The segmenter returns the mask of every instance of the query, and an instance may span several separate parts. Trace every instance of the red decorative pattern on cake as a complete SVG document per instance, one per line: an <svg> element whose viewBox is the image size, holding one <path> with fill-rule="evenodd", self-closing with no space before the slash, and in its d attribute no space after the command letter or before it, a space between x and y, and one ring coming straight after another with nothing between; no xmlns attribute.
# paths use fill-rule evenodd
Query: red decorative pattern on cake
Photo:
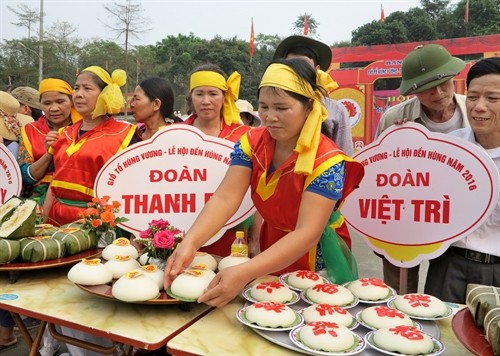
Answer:
<svg viewBox="0 0 500 356"><path fill-rule="evenodd" d="M254 307L258 309L262 308L267 311L272 311L277 313L281 313L285 311L286 307L286 305L281 303L269 302L265 301L267 302L259 302L254 304Z"/></svg>
<svg viewBox="0 0 500 356"><path fill-rule="evenodd" d="M327 284L319 284L312 287L312 290L319 292L321 292L332 295L338 292L339 290L337 287L337 285L329 283L325 283Z"/></svg>
<svg viewBox="0 0 500 356"><path fill-rule="evenodd" d="M318 304L315 308L316 311L322 316L335 314L335 313L344 315L348 314L347 310L341 307L329 305L327 304Z"/></svg>
<svg viewBox="0 0 500 356"><path fill-rule="evenodd" d="M395 326L397 327L390 328L389 331L391 332L395 335L400 335L405 338L409 340L423 340L424 338L424 333L418 329L412 326Z"/></svg>
<svg viewBox="0 0 500 356"><path fill-rule="evenodd" d="M317 321L319 322L311 322L307 324L311 326L312 326L314 335L317 335L328 334L332 336L337 337L337 334L335 330L339 328L339 324L332 322L321 321Z"/></svg>
<svg viewBox="0 0 500 356"><path fill-rule="evenodd" d="M267 293L272 294L274 290L278 290L285 287L282 283L276 282L262 282L264 283L260 283L254 288L265 290Z"/></svg>
<svg viewBox="0 0 500 356"><path fill-rule="evenodd" d="M379 306L374 309L379 317L383 317L398 318L403 319L405 318L405 314L393 308L384 306Z"/></svg>
<svg viewBox="0 0 500 356"><path fill-rule="evenodd" d="M375 286L380 287L387 288L387 286L382 280L375 278L360 278L359 280L362 286Z"/></svg>
<svg viewBox="0 0 500 356"><path fill-rule="evenodd" d="M296 271L295 276L298 278L305 279L309 280L316 281L320 279L320 277L316 272L306 270Z"/></svg>
<svg viewBox="0 0 500 356"><path fill-rule="evenodd" d="M430 306L431 300L429 296L428 295L416 294L409 294L402 297L405 299L409 301L410 306L414 308L421 307L429 308Z"/></svg>

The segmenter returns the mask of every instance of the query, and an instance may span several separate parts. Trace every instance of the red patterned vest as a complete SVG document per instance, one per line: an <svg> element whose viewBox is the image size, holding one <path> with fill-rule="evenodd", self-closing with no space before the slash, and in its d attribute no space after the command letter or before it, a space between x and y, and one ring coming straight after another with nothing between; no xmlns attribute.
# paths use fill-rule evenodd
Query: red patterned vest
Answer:
<svg viewBox="0 0 500 356"><path fill-rule="evenodd" d="M84 133L80 138L78 136L82 121L67 127L60 134L60 138L53 144L55 172L51 186L52 193L56 198L49 213L49 222L60 225L78 220L85 203L90 201L94 196L94 181L99 171L108 159L128 146L135 133L135 126L123 121L116 121L112 116L104 122L93 129ZM63 203L60 199L73 201L74 204Z"/></svg>
<svg viewBox="0 0 500 356"><path fill-rule="evenodd" d="M358 185L364 174L363 166L358 162L347 156L337 147L335 143L322 134L314 164L312 175L297 174L293 172L298 154L294 152L285 163L268 176L266 182L269 186L270 181L278 179L271 195L265 201L256 191L260 178L265 171L269 169L274 153L275 141L264 127L251 130L241 139L243 151L251 156L252 166L251 185L252 199L257 209L263 217L264 221L260 236L260 245L262 252L295 228L297 222L302 193L316 177L330 167L345 160L345 176L342 197L336 206L340 206L342 202ZM302 269L315 270L316 249L314 248L284 270L273 273L277 275ZM350 246L350 237L343 218L341 224L335 230L344 241Z"/></svg>

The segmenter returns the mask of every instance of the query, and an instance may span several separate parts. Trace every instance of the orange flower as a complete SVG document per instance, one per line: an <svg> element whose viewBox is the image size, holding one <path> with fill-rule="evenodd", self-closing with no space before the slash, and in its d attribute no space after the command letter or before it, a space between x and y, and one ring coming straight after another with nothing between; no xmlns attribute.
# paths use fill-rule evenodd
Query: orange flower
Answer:
<svg viewBox="0 0 500 356"><path fill-rule="evenodd" d="M92 200L93 203L99 203L100 201L101 200L97 197L93 197Z"/></svg>
<svg viewBox="0 0 500 356"><path fill-rule="evenodd" d="M121 202L115 201L112 202L112 207L113 209L117 209L120 208L121 204L119 203Z"/></svg>
<svg viewBox="0 0 500 356"><path fill-rule="evenodd" d="M94 216L98 215L98 210L94 208L89 208L84 210L83 214L85 217Z"/></svg>
<svg viewBox="0 0 500 356"><path fill-rule="evenodd" d="M114 212L106 210L101 215L101 220L102 218L103 222L108 223L114 222L115 218Z"/></svg>
<svg viewBox="0 0 500 356"><path fill-rule="evenodd" d="M91 223L93 228L98 228L101 224L101 220L97 219L93 219Z"/></svg>

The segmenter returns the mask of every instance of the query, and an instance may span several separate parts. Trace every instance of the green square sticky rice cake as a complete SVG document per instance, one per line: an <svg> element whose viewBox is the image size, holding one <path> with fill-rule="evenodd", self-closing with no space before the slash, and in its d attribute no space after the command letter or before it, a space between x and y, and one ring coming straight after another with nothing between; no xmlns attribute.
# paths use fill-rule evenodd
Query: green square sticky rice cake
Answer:
<svg viewBox="0 0 500 356"><path fill-rule="evenodd" d="M0 238L14 239L18 239L35 235L36 211L36 201L28 199L16 205L16 206L8 216L2 222L0 226Z"/></svg>
<svg viewBox="0 0 500 356"><path fill-rule="evenodd" d="M0 206L0 224L7 219L11 215L15 208L23 202L23 200L15 196L12 196L12 197L5 202L5 203Z"/></svg>

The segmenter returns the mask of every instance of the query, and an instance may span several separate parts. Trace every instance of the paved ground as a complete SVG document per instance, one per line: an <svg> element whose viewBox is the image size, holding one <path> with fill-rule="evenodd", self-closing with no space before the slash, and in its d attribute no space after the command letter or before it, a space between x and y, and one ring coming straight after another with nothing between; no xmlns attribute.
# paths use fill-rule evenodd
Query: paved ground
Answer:
<svg viewBox="0 0 500 356"><path fill-rule="evenodd" d="M353 252L358 263L359 277L367 277L382 278L382 263L380 258L376 256L368 246L362 237L352 232L353 246ZM5 356L24 356L29 354L29 351L22 337L18 335L18 345L14 348L2 351L0 351L0 355ZM420 270L420 275L419 292L423 292L423 286L425 282L425 275L427 271L427 263L423 263ZM66 352L62 348L59 353Z"/></svg>

